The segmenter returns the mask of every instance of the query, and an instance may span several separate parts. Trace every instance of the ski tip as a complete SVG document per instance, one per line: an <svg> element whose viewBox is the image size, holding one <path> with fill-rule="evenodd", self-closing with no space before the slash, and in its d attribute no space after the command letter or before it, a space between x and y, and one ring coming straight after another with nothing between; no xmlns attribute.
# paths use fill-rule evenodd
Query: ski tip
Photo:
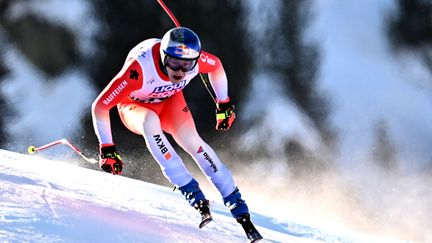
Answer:
<svg viewBox="0 0 432 243"><path fill-rule="evenodd" d="M260 237L251 240L251 243L255 243L260 241L264 238L262 236L258 236Z"/></svg>
<svg viewBox="0 0 432 243"><path fill-rule="evenodd" d="M252 243L258 242L262 240L263 238L258 231L255 231L255 232L248 234L247 233L248 238L250 241Z"/></svg>
<svg viewBox="0 0 432 243"><path fill-rule="evenodd" d="M29 146L28 149L28 153L30 154L34 154L36 151L36 147L34 146Z"/></svg>
<svg viewBox="0 0 432 243"><path fill-rule="evenodd" d="M210 217L204 220L199 224L199 228L201 229L202 228L212 221L213 220L212 217Z"/></svg>

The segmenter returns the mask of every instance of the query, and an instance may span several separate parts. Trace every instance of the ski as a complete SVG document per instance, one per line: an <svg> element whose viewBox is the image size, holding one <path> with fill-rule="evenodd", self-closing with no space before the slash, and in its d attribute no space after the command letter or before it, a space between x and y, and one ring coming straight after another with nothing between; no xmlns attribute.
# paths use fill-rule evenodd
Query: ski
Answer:
<svg viewBox="0 0 432 243"><path fill-rule="evenodd" d="M240 223L245 232L247 237L250 241L252 243L257 242L263 239L263 238L254 225L251 221L250 219L250 215L248 214L246 214L241 216L236 219L238 223Z"/></svg>
<svg viewBox="0 0 432 243"><path fill-rule="evenodd" d="M250 231L252 232L247 233L247 236L251 243L257 242L262 240L263 238L257 230L255 228L255 231Z"/></svg>
<svg viewBox="0 0 432 243"><path fill-rule="evenodd" d="M202 228L212 221L213 219L210 212L210 201L208 200L200 200L194 205L195 209L197 209L201 215L201 221L199 225L200 230Z"/></svg>
<svg viewBox="0 0 432 243"><path fill-rule="evenodd" d="M200 230L202 228L212 221L213 219L210 213L203 215L202 216L202 220L199 225Z"/></svg>

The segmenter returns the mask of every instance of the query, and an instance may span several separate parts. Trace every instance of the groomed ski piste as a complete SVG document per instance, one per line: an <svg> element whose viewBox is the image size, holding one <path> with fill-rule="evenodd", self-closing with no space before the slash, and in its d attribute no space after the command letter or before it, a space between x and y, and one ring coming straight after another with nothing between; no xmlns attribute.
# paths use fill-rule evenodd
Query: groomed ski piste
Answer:
<svg viewBox="0 0 432 243"><path fill-rule="evenodd" d="M216 198L211 209L215 220L202 229L197 228L200 218L198 213L186 203L178 191L173 192L172 188L165 187L121 176L114 176L103 172L85 168L62 161L55 161L4 150L0 150L0 242L248 242L241 227L237 224L223 204ZM260 214L258 210L251 212L254 222L264 238L263 242L408 242L395 239L351 231L326 231L293 222L288 218L278 218L278 216Z"/></svg>

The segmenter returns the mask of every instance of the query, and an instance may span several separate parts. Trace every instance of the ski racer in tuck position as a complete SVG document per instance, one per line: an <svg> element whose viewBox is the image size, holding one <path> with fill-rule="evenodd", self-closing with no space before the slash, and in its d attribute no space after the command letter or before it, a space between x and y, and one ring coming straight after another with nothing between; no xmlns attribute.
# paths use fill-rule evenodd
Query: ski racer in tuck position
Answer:
<svg viewBox="0 0 432 243"><path fill-rule="evenodd" d="M201 50L201 44L197 35L190 29L183 27L179 27L170 30L160 39L148 39L140 43L130 51L123 67L96 99L92 106L92 115L94 128L100 144L100 167L108 173L121 174L123 169L124 165L116 149L112 136L109 110L117 105L120 118L126 127L131 131L139 135L143 136L147 147L159 165L165 177L179 189L191 206L198 210L202 217L200 228L204 226L212 220L209 203L200 188L198 183L187 169L181 159L165 136L164 132L170 134L174 139L194 160L203 172L220 193L224 203L229 209L232 215L243 227L248 237L252 242L263 239L251 222L248 207L235 184L233 177L228 168L224 165L210 146L202 140L197 131L190 111L184 98L182 90L197 74L202 73L208 74L209 79L216 96L216 130L226 130L230 128L235 118L234 108L228 95L228 89L227 78L221 62L216 56Z"/></svg>

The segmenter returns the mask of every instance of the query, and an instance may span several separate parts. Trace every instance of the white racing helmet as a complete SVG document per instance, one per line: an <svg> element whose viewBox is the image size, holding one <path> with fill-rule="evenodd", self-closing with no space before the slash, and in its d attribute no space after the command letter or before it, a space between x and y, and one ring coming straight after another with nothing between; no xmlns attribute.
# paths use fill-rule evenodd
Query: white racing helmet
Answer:
<svg viewBox="0 0 432 243"><path fill-rule="evenodd" d="M194 61L193 68L196 64L200 55L201 49L201 44L199 39L197 35L191 30L185 27L178 27L170 30L164 35L161 41L160 51L161 57L161 61L165 67L167 58L167 57L172 58L183 60L187 60Z"/></svg>

